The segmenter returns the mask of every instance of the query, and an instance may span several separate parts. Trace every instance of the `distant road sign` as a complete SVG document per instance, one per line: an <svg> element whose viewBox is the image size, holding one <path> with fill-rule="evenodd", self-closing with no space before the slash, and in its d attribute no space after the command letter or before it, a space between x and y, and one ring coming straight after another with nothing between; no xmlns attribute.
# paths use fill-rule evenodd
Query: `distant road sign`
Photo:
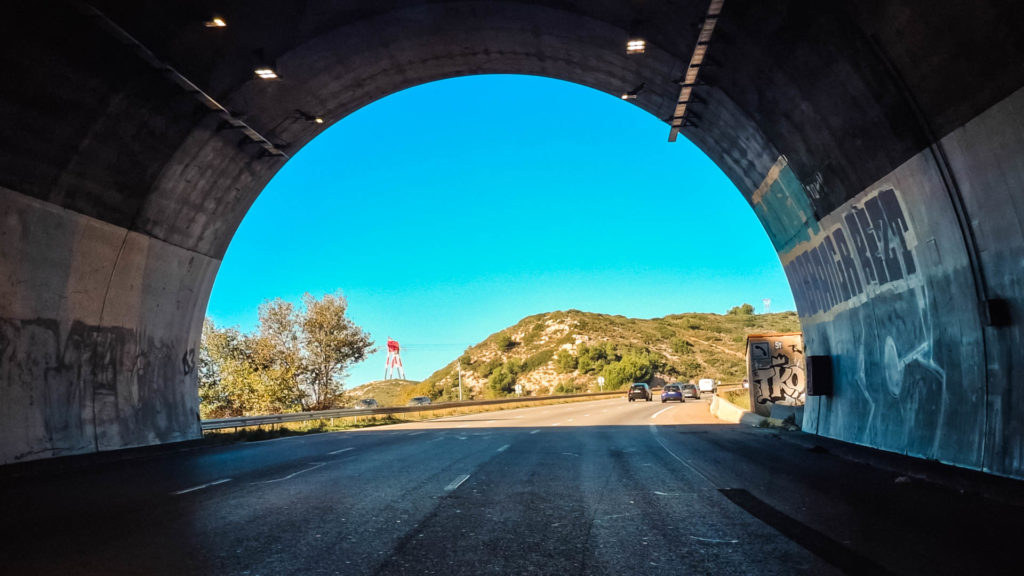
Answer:
<svg viewBox="0 0 1024 576"><path fill-rule="evenodd" d="M599 376L598 379L598 383L603 386L604 382L605 384L605 379L603 376Z"/></svg>

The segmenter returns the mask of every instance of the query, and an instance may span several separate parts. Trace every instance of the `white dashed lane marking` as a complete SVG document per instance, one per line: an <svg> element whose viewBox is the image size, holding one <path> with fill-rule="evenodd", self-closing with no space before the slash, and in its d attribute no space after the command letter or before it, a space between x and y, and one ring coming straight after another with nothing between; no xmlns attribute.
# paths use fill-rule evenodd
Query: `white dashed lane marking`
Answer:
<svg viewBox="0 0 1024 576"><path fill-rule="evenodd" d="M650 419L654 419L659 415L665 412L671 408L673 407L666 407L652 415Z"/></svg>
<svg viewBox="0 0 1024 576"><path fill-rule="evenodd" d="M444 491L452 491L456 489L469 478L470 475L466 474L457 477L450 483L445 487Z"/></svg>
<svg viewBox="0 0 1024 576"><path fill-rule="evenodd" d="M304 469L296 472L281 478L255 483L258 484L274 483L288 480L303 473L314 470L325 465L325 463L315 463L315 465L309 468Z"/></svg>
<svg viewBox="0 0 1024 576"><path fill-rule="evenodd" d="M193 487L178 491L172 493L172 495L179 495L200 490L209 487L216 485L225 483L231 481L230 477L225 479L222 479L201 485Z"/></svg>

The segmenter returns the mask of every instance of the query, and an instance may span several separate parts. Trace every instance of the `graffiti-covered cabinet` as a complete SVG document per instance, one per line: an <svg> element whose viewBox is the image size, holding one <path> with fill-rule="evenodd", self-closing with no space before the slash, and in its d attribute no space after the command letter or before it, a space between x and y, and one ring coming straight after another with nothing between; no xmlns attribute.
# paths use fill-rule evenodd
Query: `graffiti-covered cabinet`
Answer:
<svg viewBox="0 0 1024 576"><path fill-rule="evenodd" d="M763 416L770 416L772 404L781 404L802 406L805 401L806 384L804 351L802 333L753 334L747 337L747 380L749 384L751 407L756 413Z"/></svg>

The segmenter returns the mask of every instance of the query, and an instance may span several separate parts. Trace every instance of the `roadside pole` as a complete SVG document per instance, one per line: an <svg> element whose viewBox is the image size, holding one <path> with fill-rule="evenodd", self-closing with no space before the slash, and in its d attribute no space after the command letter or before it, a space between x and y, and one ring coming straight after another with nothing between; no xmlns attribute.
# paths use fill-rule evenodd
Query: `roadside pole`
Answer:
<svg viewBox="0 0 1024 576"><path fill-rule="evenodd" d="M459 400L461 401L463 400L463 396L461 378L461 358L458 362L458 372L459 394Z"/></svg>

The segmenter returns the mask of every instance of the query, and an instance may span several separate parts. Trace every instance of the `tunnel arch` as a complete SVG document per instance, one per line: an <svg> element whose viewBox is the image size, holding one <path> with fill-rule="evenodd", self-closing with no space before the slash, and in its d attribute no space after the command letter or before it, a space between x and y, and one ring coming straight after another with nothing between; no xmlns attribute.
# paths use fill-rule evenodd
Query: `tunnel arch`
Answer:
<svg viewBox="0 0 1024 576"><path fill-rule="evenodd" d="M263 1L177 4L99 0L89 4L51 2L16 8L0 27L18 49L5 54L0 167L0 269L10 281L0 286L0 376L3 380L1 463L196 438L195 353L209 289L226 246L249 206L289 154L355 109L403 88L454 76L493 73L533 74L566 80L617 95L643 85L635 104L662 119L670 119L708 1L625 3L516 1L293 3ZM809 401L804 428L832 437L1012 476L1024 476L1024 387L1014 379L1023 361L1020 328L1022 213L1019 203L1024 126L1023 8L1011 2L818 2L789 0L768 6L733 0L725 3L685 134L722 168L759 215L790 278L811 355L831 357L834 393ZM626 55L624 41L639 35L648 41L644 55ZM281 78L268 83L251 75L257 66L273 66ZM211 31L201 23L215 13L226 16L228 28Z"/></svg>

